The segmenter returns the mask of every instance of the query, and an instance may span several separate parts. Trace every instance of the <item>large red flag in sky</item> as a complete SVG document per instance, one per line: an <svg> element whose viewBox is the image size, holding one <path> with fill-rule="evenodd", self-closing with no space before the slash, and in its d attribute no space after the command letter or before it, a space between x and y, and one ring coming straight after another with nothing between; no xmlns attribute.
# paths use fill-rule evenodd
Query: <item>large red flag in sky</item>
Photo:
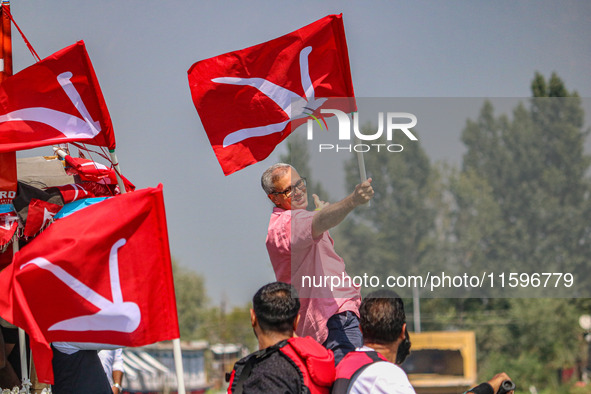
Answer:
<svg viewBox="0 0 591 394"><path fill-rule="evenodd" d="M162 189L160 185L156 188L145 189L117 196L79 211L56 221L15 255L14 262L0 273L0 316L23 329L29 334L37 373L41 382L50 382L54 379L51 364L52 355L48 342L85 342L131 346L140 346L160 341L179 338L179 331Z"/></svg>
<svg viewBox="0 0 591 394"><path fill-rule="evenodd" d="M294 129L312 115L320 117L320 108L327 103L327 98L340 97L354 98L345 34L341 15L330 15L296 31L264 43L197 62L187 71L192 98L208 137L223 171L227 175L266 158ZM354 100L339 100L340 105L332 108L348 112L355 111Z"/></svg>
<svg viewBox="0 0 591 394"><path fill-rule="evenodd" d="M79 42L61 50L33 65L6 79L0 86L0 153L74 141L80 141L93 145L105 146L111 149L115 149L115 140L111 120L93 68L85 48L84 41Z"/></svg>

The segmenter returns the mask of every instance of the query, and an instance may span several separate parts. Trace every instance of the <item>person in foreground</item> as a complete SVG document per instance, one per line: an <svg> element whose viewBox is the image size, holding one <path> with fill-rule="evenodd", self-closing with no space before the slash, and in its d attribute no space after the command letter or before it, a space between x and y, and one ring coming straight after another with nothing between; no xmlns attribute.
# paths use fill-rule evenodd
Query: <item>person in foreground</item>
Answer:
<svg viewBox="0 0 591 394"><path fill-rule="evenodd" d="M301 320L296 332L300 336L311 336L327 348L333 350L337 364L344 355L362 345L362 337L358 327L358 308L361 301L359 288L353 285L351 279L346 272L344 260L334 251L334 242L327 231L343 221L345 217L357 207L368 202L374 195L370 179L358 185L352 193L340 201L330 204L322 201L314 194L315 211L307 211L308 203L306 181L290 164L278 163L268 168L262 175L261 184L265 192L274 205L269 224L266 245L277 280L292 284L298 291L302 305L300 313ZM317 284L324 278L330 278L330 282Z"/></svg>
<svg viewBox="0 0 591 394"><path fill-rule="evenodd" d="M115 349L99 350L98 355L112 390L114 394L118 394L122 392L122 382L124 373L125 373L123 357L123 348L119 348Z"/></svg>
<svg viewBox="0 0 591 394"><path fill-rule="evenodd" d="M259 350L238 361L234 366L232 373L226 378L229 382L228 393L329 393L335 375L334 358L332 352L326 349L310 337L295 337L294 330L298 323L298 313L300 306L295 290L289 283L273 282L260 288L253 298L253 307L251 311L251 323L259 345Z"/></svg>
<svg viewBox="0 0 591 394"><path fill-rule="evenodd" d="M337 367L336 378L332 391L336 394L345 393L377 393L410 394L415 392L406 374L400 366L410 351L410 341L406 325L406 318L402 299L394 292L390 290L379 290L368 295L362 302L360 308L360 327L363 334L364 346L348 354ZM503 381L510 379L504 372L496 375L490 381L473 388L467 392L478 394L491 394L496 393Z"/></svg>
<svg viewBox="0 0 591 394"><path fill-rule="evenodd" d="M66 342L53 342L51 346L53 353L52 363L54 375L54 383L52 386L52 393L57 394L113 394L107 377L104 371L96 349L85 349L85 347L92 347L94 344L86 344Z"/></svg>

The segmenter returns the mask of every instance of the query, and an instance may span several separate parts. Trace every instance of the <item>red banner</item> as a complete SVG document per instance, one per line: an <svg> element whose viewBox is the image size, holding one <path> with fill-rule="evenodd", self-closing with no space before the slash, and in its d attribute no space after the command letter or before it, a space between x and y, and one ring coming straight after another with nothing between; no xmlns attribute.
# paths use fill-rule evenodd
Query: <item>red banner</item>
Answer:
<svg viewBox="0 0 591 394"><path fill-rule="evenodd" d="M10 204L16 195L17 187L17 173L16 156L15 152L7 152L5 153L0 153L0 204Z"/></svg>
<svg viewBox="0 0 591 394"><path fill-rule="evenodd" d="M223 171L227 175L266 158L295 128L313 115L321 118L320 109L328 98L339 97L354 98L345 34L341 15L330 15L291 33L258 45L197 62L188 71L189 83L194 104ZM349 113L355 110L354 100L340 100L347 105L335 108Z"/></svg>
<svg viewBox="0 0 591 394"><path fill-rule="evenodd" d="M91 206L56 221L16 254L12 264L0 273L0 315L8 321L22 328L29 334L39 381L50 383L53 379L51 364L52 354L48 344L52 342L85 342L111 344L125 346L141 346L160 341L179 338L179 331L162 190L162 185L156 188L145 189L117 196Z"/></svg>
<svg viewBox="0 0 591 394"><path fill-rule="evenodd" d="M58 52L6 79L0 86L0 153L74 141L81 141L87 144L105 146L112 150L116 147L111 120L94 71L83 42L81 41Z"/></svg>
<svg viewBox="0 0 591 394"><path fill-rule="evenodd" d="M117 176L115 170L104 165L88 159L80 158L75 158L67 154L64 159L70 168L68 169L68 173L74 173L80 176L81 181L88 181L108 185L118 185ZM120 174L127 192L135 190L135 186L127 179Z"/></svg>

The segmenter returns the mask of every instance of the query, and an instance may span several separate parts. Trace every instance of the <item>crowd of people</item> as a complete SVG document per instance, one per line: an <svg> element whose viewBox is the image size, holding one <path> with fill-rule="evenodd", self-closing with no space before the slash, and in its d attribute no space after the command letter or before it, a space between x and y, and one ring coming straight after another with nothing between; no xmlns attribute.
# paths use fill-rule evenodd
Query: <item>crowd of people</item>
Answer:
<svg viewBox="0 0 591 394"><path fill-rule="evenodd" d="M406 328L406 321L403 300L392 290L382 290L370 294L363 299L359 310L360 329L363 334L363 345L346 354L340 362L336 362L332 351L321 345L311 337L300 337L295 334L300 318L300 300L294 287L284 282L274 282L261 287L253 298L253 307L251 311L251 323L259 345L259 350L238 361L229 377L228 393L332 393L336 394L353 393L370 393L411 394L415 392L406 374L400 366L410 351L411 345ZM490 380L470 389L468 393L481 394L496 394L504 382L510 379L506 373L499 373Z"/></svg>
<svg viewBox="0 0 591 394"><path fill-rule="evenodd" d="M308 210L308 193L306 181L290 164L278 163L267 169L261 177L262 188L273 205L266 241L266 245L277 281L263 286L253 297L250 318L254 333L258 341L259 350L238 361L228 377L228 393L382 393L409 394L415 392L405 372L400 366L409 353L411 346L402 299L392 290L380 290L362 298L360 291L350 280L341 280L341 286L321 287L305 286L301 278L333 276L349 279L343 259L336 253L329 231L340 223L356 208L370 201L374 194L371 178L363 181L345 199L329 204L313 194L314 210ZM73 393L120 394L123 371L121 349L100 351L83 349L80 344L53 343L54 393ZM495 394L509 377L504 372L468 391L477 394ZM12 350L13 344L0 342L0 379L19 382L6 361L6 355ZM4 327L4 338L10 332Z"/></svg>
<svg viewBox="0 0 591 394"><path fill-rule="evenodd" d="M267 169L261 177L262 188L274 205L269 224L266 245L277 281L264 286L254 295L251 313L251 323L259 344L259 350L238 361L229 377L228 393L384 393L407 394L415 392L406 374L400 365L409 353L411 347L403 301L395 292L388 290L377 291L362 298L359 289L346 280L341 281L342 287L305 287L302 281L302 277L333 275L348 279L343 259L334 251L334 242L327 231L340 223L357 207L370 201L374 194L370 178L359 184L351 194L336 203L330 204L313 195L315 209L309 212L306 180L290 164L278 163ZM480 394L493 394L498 392L502 384L509 379L506 373L499 373L489 381L472 388L469 392Z"/></svg>

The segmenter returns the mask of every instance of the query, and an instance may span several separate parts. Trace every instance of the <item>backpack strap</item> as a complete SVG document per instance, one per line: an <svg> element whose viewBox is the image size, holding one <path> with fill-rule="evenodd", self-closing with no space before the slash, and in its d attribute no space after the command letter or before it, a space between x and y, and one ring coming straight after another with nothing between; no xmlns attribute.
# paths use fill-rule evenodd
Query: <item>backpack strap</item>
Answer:
<svg viewBox="0 0 591 394"><path fill-rule="evenodd" d="M370 351L366 352L366 354L371 360L372 361L368 363L359 368L352 376L349 382L349 384L347 388L347 394L350 390L354 382L365 369L376 362L385 361L376 351Z"/></svg>
<svg viewBox="0 0 591 394"><path fill-rule="evenodd" d="M238 375L238 378L235 382L235 389L230 392L238 394L243 394L244 390L243 386L245 382L250 376L254 365L271 354L279 350L283 346L288 342L286 341L281 341L275 345L254 353L249 356L246 361L243 368ZM231 381L230 387L234 385L234 381ZM234 375L234 380L236 377Z"/></svg>
<svg viewBox="0 0 591 394"><path fill-rule="evenodd" d="M256 357L250 357L247 361L240 374L237 381L236 382L236 387L233 393L239 394L243 394L243 387L244 383L246 380L250 375L252 371L252 369L256 361Z"/></svg>
<svg viewBox="0 0 591 394"><path fill-rule="evenodd" d="M339 377L339 373L337 371L337 378L334 384L332 389L332 393L336 394L340 394L349 393L353 385L356 380L365 369L376 362L384 361L388 361L376 351L356 351L354 355L355 357L359 357L361 354L368 357L363 361L361 361L361 366L354 371L350 378L343 377ZM343 361L350 357L351 353L349 353Z"/></svg>

